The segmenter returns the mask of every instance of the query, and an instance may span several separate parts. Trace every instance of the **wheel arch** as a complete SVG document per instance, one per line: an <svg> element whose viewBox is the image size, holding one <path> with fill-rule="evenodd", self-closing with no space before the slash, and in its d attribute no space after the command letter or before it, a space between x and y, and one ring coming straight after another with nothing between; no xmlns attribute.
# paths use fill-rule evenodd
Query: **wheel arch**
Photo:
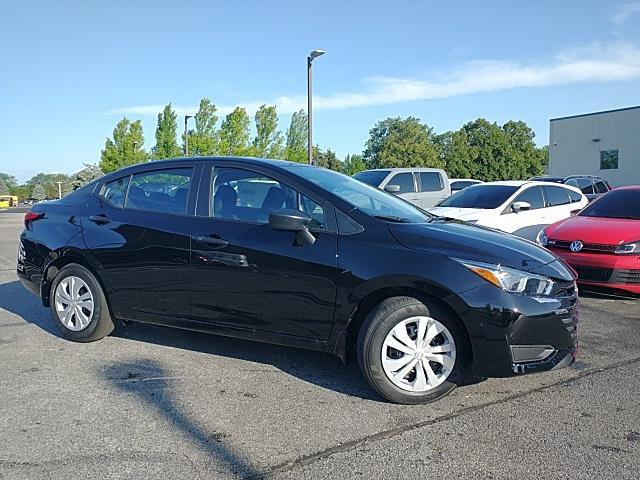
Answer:
<svg viewBox="0 0 640 480"><path fill-rule="evenodd" d="M471 333L462 317L453 306L458 303L456 295L438 285L425 284L423 280L419 282L405 282L394 285L380 286L367 292L361 296L349 318L341 340L336 343L334 353L344 361L349 362L354 358L358 335L365 319L372 310L385 299L398 296L413 297L423 302L435 304L446 311L457 321L464 336L463 340L465 348L468 353L468 361L473 363L474 353L473 344L471 340Z"/></svg>

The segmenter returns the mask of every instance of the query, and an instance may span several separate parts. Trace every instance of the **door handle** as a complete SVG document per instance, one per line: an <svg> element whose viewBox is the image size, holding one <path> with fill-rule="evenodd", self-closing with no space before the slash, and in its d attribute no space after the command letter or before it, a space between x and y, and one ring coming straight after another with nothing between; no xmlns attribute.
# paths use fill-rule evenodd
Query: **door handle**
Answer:
<svg viewBox="0 0 640 480"><path fill-rule="evenodd" d="M106 224L110 222L110 220L108 216L103 214L98 214L100 215L90 215L89 217L89 221L93 222L100 225Z"/></svg>
<svg viewBox="0 0 640 480"><path fill-rule="evenodd" d="M229 242L220 238L211 237L209 236L197 235L192 237L195 241L207 244L218 248L222 248L228 246Z"/></svg>

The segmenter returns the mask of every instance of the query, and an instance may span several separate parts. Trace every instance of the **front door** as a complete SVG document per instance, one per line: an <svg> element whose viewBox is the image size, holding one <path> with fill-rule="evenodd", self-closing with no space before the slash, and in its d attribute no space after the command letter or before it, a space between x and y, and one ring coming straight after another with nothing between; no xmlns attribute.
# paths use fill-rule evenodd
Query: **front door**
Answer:
<svg viewBox="0 0 640 480"><path fill-rule="evenodd" d="M327 218L332 212L331 207L290 186L276 174L260 168L256 170L220 166L213 169L211 181L202 183L211 186L207 196L211 199L208 216L195 218L192 234L192 273L191 310L193 319L236 329L246 329L311 338L328 339L333 320L337 277L337 235L328 225ZM268 223L269 213L284 208L293 208L304 211L313 219L311 230L316 239L314 245L296 245L294 233L273 230Z"/></svg>
<svg viewBox="0 0 640 480"><path fill-rule="evenodd" d="M96 262L107 291L114 316L121 319L164 323L176 318L185 318L189 317L190 237L193 215L187 215L190 206L195 207L195 193L191 187L195 165L176 168L157 169L123 177L103 185L98 195L89 205L86 217L82 218L83 234L92 258Z"/></svg>
<svg viewBox="0 0 640 480"><path fill-rule="evenodd" d="M500 224L498 228L504 231L513 233L517 235L530 240L534 240L541 229L549 223L547 219L547 212L541 186L533 186L526 189L518 195L509 204L498 220ZM512 207L515 202L525 202L530 205L530 209L514 212Z"/></svg>

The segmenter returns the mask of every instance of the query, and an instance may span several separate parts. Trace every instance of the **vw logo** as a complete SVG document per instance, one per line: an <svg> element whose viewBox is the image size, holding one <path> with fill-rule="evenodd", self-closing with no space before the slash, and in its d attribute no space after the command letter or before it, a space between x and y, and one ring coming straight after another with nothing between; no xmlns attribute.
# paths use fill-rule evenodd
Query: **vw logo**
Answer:
<svg viewBox="0 0 640 480"><path fill-rule="evenodd" d="M573 241L570 245L570 250L573 252L580 252L583 248L583 244L581 241L577 240L575 241Z"/></svg>

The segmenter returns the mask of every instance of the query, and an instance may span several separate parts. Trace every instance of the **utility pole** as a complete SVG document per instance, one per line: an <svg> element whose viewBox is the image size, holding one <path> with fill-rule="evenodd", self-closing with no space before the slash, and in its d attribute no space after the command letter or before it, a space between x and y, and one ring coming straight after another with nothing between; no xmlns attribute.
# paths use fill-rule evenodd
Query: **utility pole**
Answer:
<svg viewBox="0 0 640 480"><path fill-rule="evenodd" d="M62 196L61 191L61 186L62 182L60 181L55 182L57 183L58 187L59 195L59 200Z"/></svg>
<svg viewBox="0 0 640 480"><path fill-rule="evenodd" d="M184 118L184 155L186 158L189 154L188 139L188 119L194 117L191 115L185 115Z"/></svg>
<svg viewBox="0 0 640 480"><path fill-rule="evenodd" d="M322 50L313 50L309 55L307 59L307 70L308 90L307 94L308 100L308 108L307 112L308 118L308 163L313 165L313 155L312 151L313 147L312 138L312 63L314 59L324 54L326 52Z"/></svg>

